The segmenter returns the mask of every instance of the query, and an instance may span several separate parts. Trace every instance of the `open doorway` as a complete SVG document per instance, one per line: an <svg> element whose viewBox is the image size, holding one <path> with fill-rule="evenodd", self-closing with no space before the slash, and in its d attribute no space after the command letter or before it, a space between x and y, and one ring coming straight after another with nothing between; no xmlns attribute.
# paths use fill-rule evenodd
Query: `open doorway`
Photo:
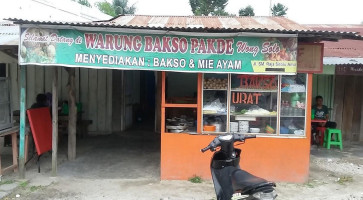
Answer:
<svg viewBox="0 0 363 200"><path fill-rule="evenodd" d="M156 91L155 72L149 71L124 71L124 102L125 100L124 116L125 130L131 129L135 129L149 131L155 131L155 119Z"/></svg>
<svg viewBox="0 0 363 200"><path fill-rule="evenodd" d="M105 135L97 135L83 139L78 141L77 146L78 155L76 160L71 162L67 162L59 166L58 170L60 176L78 177L85 178L105 178L109 179L118 178L135 179L139 178L154 179L159 179L160 175L160 134L155 134L155 121L156 89L155 72L129 70L131 71L112 70L112 77L113 81L112 88L112 125L114 130L111 134ZM121 123L124 128L118 129Z"/></svg>

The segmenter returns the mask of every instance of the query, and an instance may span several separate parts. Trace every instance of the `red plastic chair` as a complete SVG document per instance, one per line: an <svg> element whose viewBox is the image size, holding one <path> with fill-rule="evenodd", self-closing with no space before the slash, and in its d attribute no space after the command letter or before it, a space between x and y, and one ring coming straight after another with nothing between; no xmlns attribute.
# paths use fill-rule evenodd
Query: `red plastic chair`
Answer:
<svg viewBox="0 0 363 200"><path fill-rule="evenodd" d="M324 141L324 136L326 129L326 127L317 127L316 129L319 139L320 146L321 145L323 145Z"/></svg>

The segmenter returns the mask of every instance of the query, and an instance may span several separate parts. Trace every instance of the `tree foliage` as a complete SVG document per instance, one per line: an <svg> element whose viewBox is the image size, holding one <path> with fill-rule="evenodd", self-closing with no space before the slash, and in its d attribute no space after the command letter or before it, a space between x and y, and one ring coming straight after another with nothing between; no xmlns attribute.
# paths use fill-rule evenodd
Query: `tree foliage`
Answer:
<svg viewBox="0 0 363 200"><path fill-rule="evenodd" d="M100 11L108 15L115 17L116 15L114 8L113 9L112 4L106 1L102 1L104 2L96 2L95 5Z"/></svg>
<svg viewBox="0 0 363 200"><path fill-rule="evenodd" d="M102 12L108 15L115 16L127 14L134 14L136 10L136 9L135 5L128 6L128 0L113 0L113 2L111 3L107 2L109 1L97 2L95 3L96 7Z"/></svg>
<svg viewBox="0 0 363 200"><path fill-rule="evenodd" d="M113 0L113 2L112 4L115 11L116 15L131 14L134 14L136 9L135 5L128 6L128 0Z"/></svg>
<svg viewBox="0 0 363 200"><path fill-rule="evenodd" d="M272 15L275 16L284 16L288 13L286 13L288 9L287 7L280 3L277 3L276 5L275 3L271 9Z"/></svg>
<svg viewBox="0 0 363 200"><path fill-rule="evenodd" d="M242 7L239 11L239 16L255 16L254 10L252 6L248 5L247 7L243 8Z"/></svg>
<svg viewBox="0 0 363 200"><path fill-rule="evenodd" d="M228 2L228 0L189 0L189 3L192 9L192 12L197 16L219 15L223 15L224 16L229 15L225 10L225 8Z"/></svg>
<svg viewBox="0 0 363 200"><path fill-rule="evenodd" d="M85 6L90 7L92 7L88 0L73 0L73 1Z"/></svg>

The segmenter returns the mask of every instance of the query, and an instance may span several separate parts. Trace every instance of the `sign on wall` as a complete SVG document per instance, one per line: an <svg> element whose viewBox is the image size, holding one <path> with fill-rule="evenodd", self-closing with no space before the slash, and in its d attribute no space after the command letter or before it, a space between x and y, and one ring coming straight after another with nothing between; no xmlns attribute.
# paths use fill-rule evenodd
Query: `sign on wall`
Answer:
<svg viewBox="0 0 363 200"><path fill-rule="evenodd" d="M112 68L124 69L170 71L193 72L230 73L295 74L297 65L297 37L270 38L266 37L245 37L240 36L230 37L217 37L207 36L143 34L114 32L97 32L68 29L58 29L22 28L19 61L21 65L57 65L75 67Z"/></svg>
<svg viewBox="0 0 363 200"><path fill-rule="evenodd" d="M363 65L337 65L335 68L335 74L338 75L350 75L363 76Z"/></svg>
<svg viewBox="0 0 363 200"><path fill-rule="evenodd" d="M298 72L301 73L322 73L323 71L323 60L324 44L322 43L312 43L310 44L299 44L298 49L297 64Z"/></svg>

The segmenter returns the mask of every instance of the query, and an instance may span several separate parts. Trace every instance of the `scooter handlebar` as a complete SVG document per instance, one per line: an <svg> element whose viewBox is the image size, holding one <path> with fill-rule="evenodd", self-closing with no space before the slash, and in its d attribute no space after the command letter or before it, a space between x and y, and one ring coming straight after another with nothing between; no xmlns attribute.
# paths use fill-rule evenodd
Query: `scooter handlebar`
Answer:
<svg viewBox="0 0 363 200"><path fill-rule="evenodd" d="M256 135L249 135L245 136L245 140L246 139L256 138Z"/></svg>
<svg viewBox="0 0 363 200"><path fill-rule="evenodd" d="M209 150L210 150L214 151L216 147L218 147L220 145L221 141L219 140L219 136L217 136L208 146L200 150L203 153ZM247 139L256 138L256 135L243 135L233 134L233 142L241 141L245 141Z"/></svg>
<svg viewBox="0 0 363 200"><path fill-rule="evenodd" d="M247 139L256 138L256 135L240 135L236 134L235 136L234 134L234 141L245 141Z"/></svg>
<svg viewBox="0 0 363 200"><path fill-rule="evenodd" d="M201 150L202 154L203 153L209 150L210 148L209 144L208 146L202 149Z"/></svg>

